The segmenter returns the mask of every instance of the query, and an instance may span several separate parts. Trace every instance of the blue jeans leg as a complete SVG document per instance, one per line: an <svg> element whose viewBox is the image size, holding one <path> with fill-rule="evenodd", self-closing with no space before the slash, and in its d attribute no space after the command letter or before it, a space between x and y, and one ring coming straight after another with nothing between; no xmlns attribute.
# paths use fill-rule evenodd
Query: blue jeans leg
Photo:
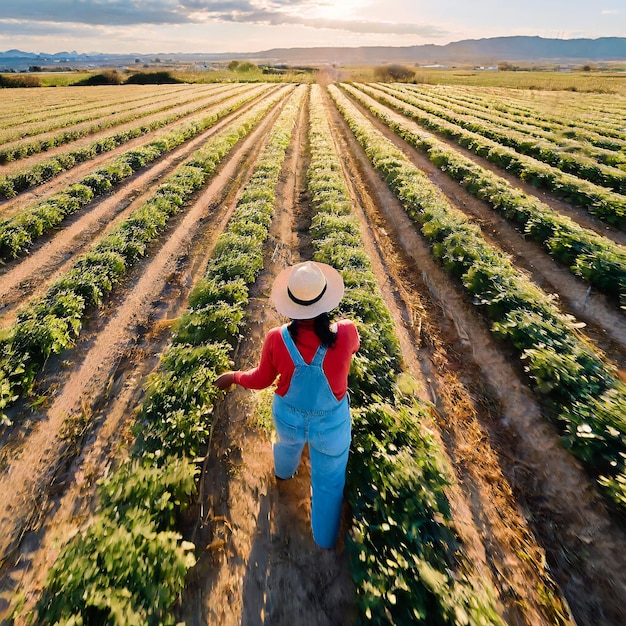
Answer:
<svg viewBox="0 0 626 626"><path fill-rule="evenodd" d="M349 447L337 456L331 456L319 451L310 445L311 474L312 488L312 508L311 521L314 540L321 548L330 548L334 547L338 538L341 516L346 469L349 452Z"/></svg>
<svg viewBox="0 0 626 626"><path fill-rule="evenodd" d="M304 429L285 423L275 415L274 420L277 436L277 440L273 445L273 449L275 469L275 473L277 477L285 479L291 478L296 471L300 463L301 456L305 441Z"/></svg>
<svg viewBox="0 0 626 626"><path fill-rule="evenodd" d="M296 444L289 444L278 441L273 444L273 449L275 469L275 473L278 478L288 479L294 475L300 463L301 455L304 443Z"/></svg>

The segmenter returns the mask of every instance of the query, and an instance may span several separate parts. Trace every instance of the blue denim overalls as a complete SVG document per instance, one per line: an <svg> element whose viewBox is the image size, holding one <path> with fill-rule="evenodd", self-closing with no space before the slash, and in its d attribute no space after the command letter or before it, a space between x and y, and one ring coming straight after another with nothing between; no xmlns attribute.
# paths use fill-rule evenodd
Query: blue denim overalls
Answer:
<svg viewBox="0 0 626 626"><path fill-rule="evenodd" d="M320 345L311 363L307 365L292 339L285 324L282 328L282 336L295 367L288 391L283 397L274 393L273 414L278 440L273 447L276 476L289 479L297 470L304 445L308 440L311 466L312 506L311 522L314 540L320 547L329 548L334 546L338 537L345 480L345 474L351 438L351 426L348 394L340 402L334 394L322 369L322 364L327 348Z"/></svg>

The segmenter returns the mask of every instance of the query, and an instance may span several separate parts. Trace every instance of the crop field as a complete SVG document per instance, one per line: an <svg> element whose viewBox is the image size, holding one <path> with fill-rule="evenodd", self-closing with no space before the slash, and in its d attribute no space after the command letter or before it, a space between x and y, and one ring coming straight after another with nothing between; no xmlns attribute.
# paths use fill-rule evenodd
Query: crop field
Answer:
<svg viewBox="0 0 626 626"><path fill-rule="evenodd" d="M304 624L613 625L626 623L626 95L480 86L359 82L319 84L227 83L0 89L0 585L0 618L3 624ZM271 390L220 392L212 383L222 371L255 367L266 331L283 322L268 298L274 277L288 264L311 258L335 266L343 275L347 293L335 314L355 320L362 341L350 373L353 436L340 541L336 551L319 551L311 540L308 455L293 480L276 484L272 464Z"/></svg>

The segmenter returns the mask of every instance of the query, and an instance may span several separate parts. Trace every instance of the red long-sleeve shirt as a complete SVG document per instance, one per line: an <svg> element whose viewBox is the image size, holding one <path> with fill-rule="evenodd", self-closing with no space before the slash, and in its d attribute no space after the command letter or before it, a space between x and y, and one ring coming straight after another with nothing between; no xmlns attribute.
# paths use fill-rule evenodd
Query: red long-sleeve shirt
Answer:
<svg viewBox="0 0 626 626"><path fill-rule="evenodd" d="M234 375L234 382L249 389L262 389L271 385L278 377L276 393L282 397L287 393L295 367L281 334L281 326L270 330L265 339L259 364L256 368L246 371L237 371ZM347 379L352 355L359 349L360 343L358 332L354 323L348 320L340 320L336 325L337 339L333 347L328 349L323 361L322 367L331 388L338 400L342 399L347 391ZM296 346L306 363L311 363L321 342L315 333L312 320L301 321L298 324Z"/></svg>

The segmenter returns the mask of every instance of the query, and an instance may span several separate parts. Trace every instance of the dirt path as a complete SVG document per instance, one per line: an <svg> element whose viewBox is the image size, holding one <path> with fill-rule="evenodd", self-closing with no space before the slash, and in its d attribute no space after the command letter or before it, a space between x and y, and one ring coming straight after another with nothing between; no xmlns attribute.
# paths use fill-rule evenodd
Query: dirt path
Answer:
<svg viewBox="0 0 626 626"><path fill-rule="evenodd" d="M76 526L87 505L80 497L108 467L108 457L130 416L127 409L140 393L145 374L153 365L163 341L158 332L145 333L141 328L154 328L154 320L171 319L184 308L190 288L201 273L207 258L232 209L234 194L247 176L275 116L276 109L231 155L207 187L164 239L159 249L134 272L135 278L109 307L113 315L94 321L72 355L75 360L68 372L56 372L60 380L51 384L60 386L48 410L34 417L27 428L19 428L3 449L7 469L0 478L0 490L3 494L1 521L4 532L0 544L3 560L16 570L5 577L3 587L24 584L25 577L34 576L40 584L45 568L40 565L49 563L56 549L54 538L67 537L68 529ZM67 431L75 422L84 430L77 439L88 440L75 466L70 465L81 448L75 441L67 441ZM26 531L35 544L42 542L46 549L35 551L29 541L19 553L20 543ZM46 522L50 535L37 534L51 510L57 514ZM35 511L31 505L34 499L40 504Z"/></svg>
<svg viewBox="0 0 626 626"><path fill-rule="evenodd" d="M422 385L423 398L435 404L436 425L455 470L457 483L450 493L458 528L476 568L475 575L492 581L508 624L574 624L567 602L581 624L609 624L623 617L621 601L606 584L612 578L613 560L624 558L620 531L610 527L606 514L598 508L594 489L569 454L561 449L554 432L507 354L493 343L484 324L433 261L429 251L386 186L382 184L336 112L331 115L356 206L360 207L366 247L397 325L407 366ZM271 447L267 435L255 428L254 415L268 403L263 394L239 390L230 394L216 416L217 424L204 472L197 517L191 518L189 538L205 548L191 575L178 617L191 624L350 624L355 614L345 554L319 557L310 537L308 502L308 469L304 463L295 481L277 485L272 474ZM291 163L302 152L289 199L283 186L263 272L252 293L248 334L236 352L236 368L254 367L266 329L281 322L267 300L274 275L287 264L312 256L307 227L311 220L302 178L307 163L301 129L298 149L292 146ZM585 547L585 557L568 568L561 561L553 572L548 558L556 553L579 555ZM565 538L546 537L544 525L556 515ZM598 581L595 569L608 573Z"/></svg>
<svg viewBox="0 0 626 626"><path fill-rule="evenodd" d="M621 524L606 511L593 484L573 457L560 446L557 433L541 414L540 407L523 380L512 356L493 342L485 324L433 260L427 245L396 200L381 183L358 144L350 137L349 154L360 155L359 163L372 189L377 189L380 195L375 204L380 209L384 230L392 235L395 247L414 259L413 279L422 279L443 315L434 315L435 325L440 327L447 318L453 324L447 339L452 347L450 369L456 369L470 387L472 397L481 398L488 406L491 398L500 406L493 411L477 411L478 439L484 437L496 456L499 472L482 471L482 455L466 429L466 424L442 419L440 425L446 434L451 459L465 452L455 463L455 470L498 488L504 496L510 487L514 498L510 505L537 540L541 549L545 552L550 574L569 603L577 623L599 626L626 622L626 535ZM475 518L488 522L485 512L495 500L498 505L494 513L499 513L501 502L485 493L475 492L470 483ZM494 557L492 566L504 573L508 570ZM521 560L526 560L525 552L520 551Z"/></svg>
<svg viewBox="0 0 626 626"><path fill-rule="evenodd" d="M206 467L197 533L189 538L207 547L191 576L191 583L183 600L180 617L190 624L256 624L260 623L347 624L354 618L352 589L344 554L320 557L310 537L308 501L308 468L304 464L295 481L277 485L272 476L271 447L266 436L254 429L250 419L264 395L238 389L230 394L219 413L212 450ZM476 379L470 378L475 387L470 389L454 373L462 369L454 320L442 323L439 303L428 303L431 312L426 313L419 291L428 292L422 281L415 281L415 260L386 235L369 236L367 232L384 233L394 225L380 223L380 207L395 202L364 161L351 158L355 148L335 112L334 123L356 206L366 207L366 213L360 213L366 247L400 332L404 357L413 374L422 382L423 399L433 401L448 422L447 445L458 470L459 485L451 493L459 530L477 567L476 576L489 579L500 592L503 613L511 624L539 624L574 623L545 567L545 556L520 512L476 413L493 420L494 410L475 401ZM299 199L278 201L283 210L275 217L266 267L255 287L251 304L249 332L237 351L236 368L254 367L266 330L282 322L267 301L274 275L287 264L312 256L307 230L312 216L303 192ZM332 587L323 584L330 576ZM330 598L323 592L333 589Z"/></svg>
<svg viewBox="0 0 626 626"><path fill-rule="evenodd" d="M134 176L115 190L112 195L103 196L68 218L60 229L34 245L29 255L6 264L0 271L0 327L6 327L14 320L18 309L31 298L44 293L52 281L74 263L76 255L85 251L105 230L109 230L125 219L153 193L155 184L168 175L185 159L198 149L211 137L245 113L257 103L256 98L224 118L202 134L169 153Z"/></svg>

